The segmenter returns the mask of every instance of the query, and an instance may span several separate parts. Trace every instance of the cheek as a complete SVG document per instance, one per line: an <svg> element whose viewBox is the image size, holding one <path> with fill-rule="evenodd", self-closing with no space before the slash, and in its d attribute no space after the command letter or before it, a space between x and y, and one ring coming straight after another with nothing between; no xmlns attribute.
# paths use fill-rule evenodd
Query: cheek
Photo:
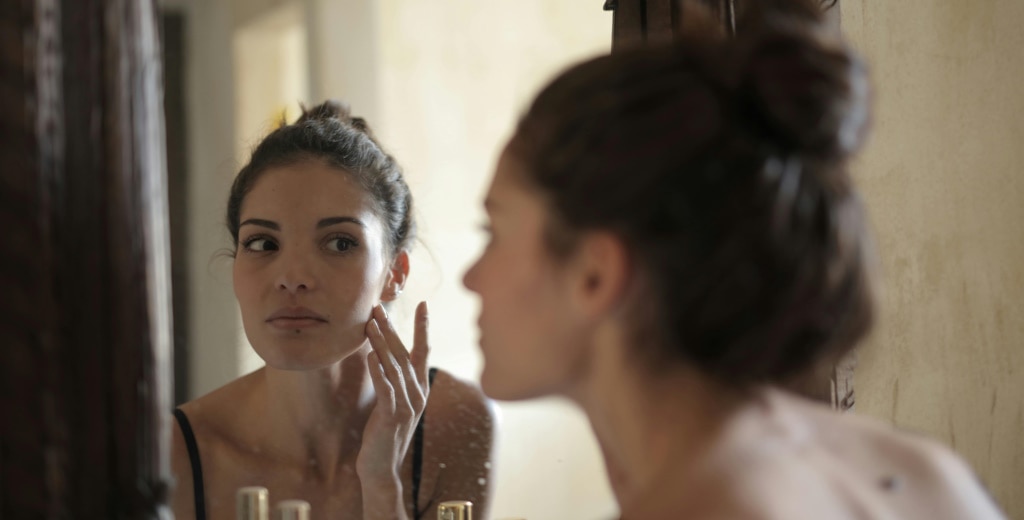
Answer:
<svg viewBox="0 0 1024 520"><path fill-rule="evenodd" d="M495 250L493 262L486 258L479 264L475 282L483 304L481 335L481 349L484 356L484 368L480 379L487 395L500 399L517 400L561 393L576 379L585 363L584 335L574 320L569 302L569 288L566 280L546 258L529 254L503 255Z"/></svg>
<svg viewBox="0 0 1024 520"><path fill-rule="evenodd" d="M371 308L380 301L383 283L381 269L372 262L359 262L341 266L337 266L325 273L323 277L324 283L329 289L331 303L336 313L365 321L369 319Z"/></svg>
<svg viewBox="0 0 1024 520"><path fill-rule="evenodd" d="M234 293L237 300L244 313L248 303L257 295L257 283L254 277L254 273L243 264L236 260L232 269L232 281Z"/></svg>
<svg viewBox="0 0 1024 520"><path fill-rule="evenodd" d="M563 315L564 307L561 281L543 266L525 261L510 262L503 268L486 273L486 279L481 280L481 298L483 302L485 327L490 328L491 339L499 356L520 356L528 358L541 353L558 354L552 351L560 348L559 343L564 336L563 329L566 322Z"/></svg>

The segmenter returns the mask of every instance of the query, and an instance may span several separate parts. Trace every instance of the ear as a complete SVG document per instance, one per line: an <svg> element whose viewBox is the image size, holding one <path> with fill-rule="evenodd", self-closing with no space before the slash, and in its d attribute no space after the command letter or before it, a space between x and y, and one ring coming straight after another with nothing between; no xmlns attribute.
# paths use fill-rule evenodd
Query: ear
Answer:
<svg viewBox="0 0 1024 520"><path fill-rule="evenodd" d="M382 302L389 302L395 300L402 291L408 277L409 271L409 257L407 251L401 251L395 256L387 273L387 277L380 298Z"/></svg>
<svg viewBox="0 0 1024 520"><path fill-rule="evenodd" d="M574 302L586 316L596 317L612 311L621 304L627 293L631 277L632 268L627 246L620 237L608 232L592 232L581 238L576 251L574 285Z"/></svg>

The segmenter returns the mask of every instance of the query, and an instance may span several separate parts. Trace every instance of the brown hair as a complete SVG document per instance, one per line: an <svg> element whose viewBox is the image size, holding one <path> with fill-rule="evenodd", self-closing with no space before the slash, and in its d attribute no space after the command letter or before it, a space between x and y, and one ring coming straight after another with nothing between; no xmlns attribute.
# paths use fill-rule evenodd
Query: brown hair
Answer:
<svg viewBox="0 0 1024 520"><path fill-rule="evenodd" d="M412 215L412 197L399 165L375 140L365 120L351 115L347 107L332 99L304 111L294 124L283 124L264 138L254 149L249 162L240 171L232 184L227 207L227 225L237 249L241 205L245 197L261 174L269 168L289 165L312 160L320 160L353 176L373 197L378 215L384 223L388 249L387 253L393 255L409 246L414 237L415 227Z"/></svg>
<svg viewBox="0 0 1024 520"><path fill-rule="evenodd" d="M563 73L540 93L522 119L508 150L524 163L529 184L540 192L552 209L546 239L555 257L570 255L582 230L609 230L623 238L646 281L644 299L652 307L636 314L637 332L652 330L660 353L681 360L732 386L781 381L805 373L819 360L844 353L869 330L873 315L867 236L862 208L845 165L864 137L868 112L866 68L854 53L824 27L816 7L746 14L739 39L728 40L713 31L696 31L670 47L637 49L584 62Z"/></svg>

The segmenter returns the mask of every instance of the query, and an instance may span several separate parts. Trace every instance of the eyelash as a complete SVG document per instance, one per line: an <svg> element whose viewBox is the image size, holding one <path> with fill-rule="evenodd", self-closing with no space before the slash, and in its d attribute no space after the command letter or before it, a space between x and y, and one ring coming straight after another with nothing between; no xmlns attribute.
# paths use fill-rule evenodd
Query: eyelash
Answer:
<svg viewBox="0 0 1024 520"><path fill-rule="evenodd" d="M264 235L257 234L250 237L244 240L242 244L243 250L249 253L266 253L272 251L262 250L255 250L251 247L253 243L259 240L265 240L269 243L273 243L276 248L277 245L271 237Z"/></svg>
<svg viewBox="0 0 1024 520"><path fill-rule="evenodd" d="M254 235L245 239L242 243L242 247L245 252L257 254L272 252L277 250L277 244L271 237L264 235ZM334 253L341 254L349 253L354 248L358 247L359 243L348 235L340 234L336 234L328 237L324 240L321 247ZM260 240L264 240L273 245L276 249L262 250L256 250L252 248L252 244ZM330 249L329 246L334 241L341 241L345 244L344 249Z"/></svg>
<svg viewBox="0 0 1024 520"><path fill-rule="evenodd" d="M359 246L358 242L347 235L337 234L328 237L324 242L324 247L333 242L339 240L344 241L347 245L346 250L331 250L332 252L342 254L349 253L354 248Z"/></svg>

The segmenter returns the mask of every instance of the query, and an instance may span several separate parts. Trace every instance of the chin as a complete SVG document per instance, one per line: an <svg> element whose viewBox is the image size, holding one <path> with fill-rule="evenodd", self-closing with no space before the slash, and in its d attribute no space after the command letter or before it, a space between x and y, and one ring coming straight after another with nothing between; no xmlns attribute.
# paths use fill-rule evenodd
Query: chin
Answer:
<svg viewBox="0 0 1024 520"><path fill-rule="evenodd" d="M520 401L544 397L552 394L546 391L539 385L534 385L526 378L517 378L510 374L495 374L487 369L486 365L480 377L480 388L489 398L502 401Z"/></svg>

